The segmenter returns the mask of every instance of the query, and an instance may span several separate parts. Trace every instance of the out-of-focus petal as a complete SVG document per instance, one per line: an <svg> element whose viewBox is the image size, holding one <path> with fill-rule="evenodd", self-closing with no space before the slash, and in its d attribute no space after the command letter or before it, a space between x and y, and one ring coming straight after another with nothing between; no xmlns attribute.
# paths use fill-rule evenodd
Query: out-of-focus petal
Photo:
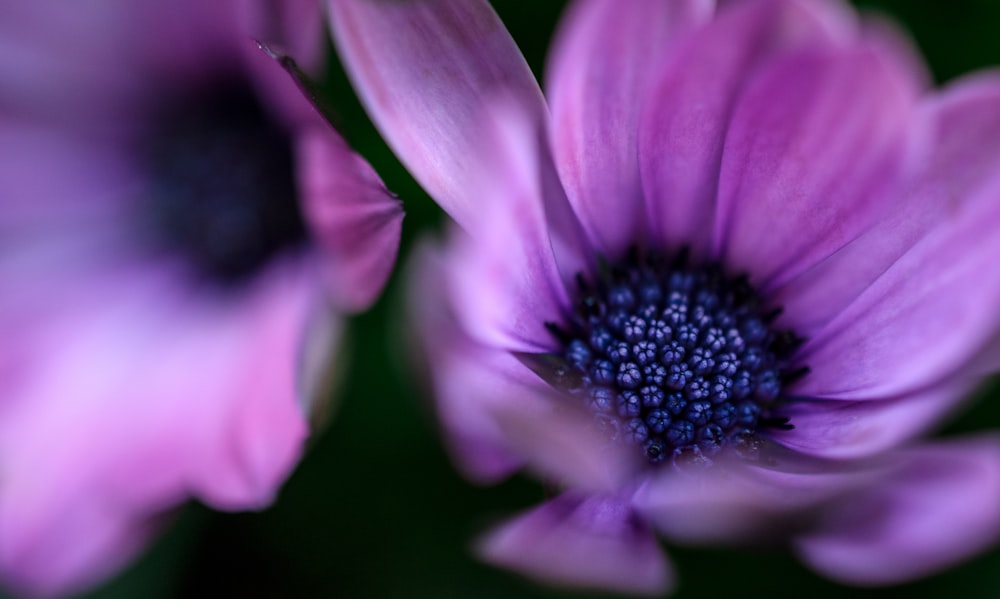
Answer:
<svg viewBox="0 0 1000 599"><path fill-rule="evenodd" d="M851 255L866 262L856 269L838 263L842 279L827 269L831 282L856 292L864 274L873 275L871 265L885 269L876 280L861 292L857 299L813 336L801 351L801 359L814 368L796 389L797 393L811 396L865 399L898 395L947 377L975 352L995 338L998 322L996 306L1000 304L1000 271L995 266L995 256L1000 254L1000 202L995 201L1000 193L1000 77L993 73L959 82L929 108L937 119L934 152L922 178L906 197L908 210L902 216L891 216L879 224Z"/></svg>
<svg viewBox="0 0 1000 599"><path fill-rule="evenodd" d="M933 85L933 77L924 63L914 42L898 23L878 14L863 14L861 22L861 35L866 42L878 48L877 58L886 62L886 67L906 75L906 80L911 90L924 93Z"/></svg>
<svg viewBox="0 0 1000 599"><path fill-rule="evenodd" d="M489 562L513 569L549 583L646 595L664 595L674 586L674 574L651 532L635 515L627 503L613 497L591 497L584 499L565 494L503 525L481 541L478 552Z"/></svg>
<svg viewBox="0 0 1000 599"><path fill-rule="evenodd" d="M327 284L337 308L354 311L366 308L377 298L392 270L399 246L403 216L402 206L383 185L379 177L365 160L353 152L333 130L321 124L299 134L298 165L302 207L320 253L319 262L324 270Z"/></svg>
<svg viewBox="0 0 1000 599"><path fill-rule="evenodd" d="M653 88L640 122L639 137L639 163L649 214L656 238L671 243L690 246L696 253L706 254L710 246L720 165L726 133L735 104L746 83L752 80L760 68L777 56L812 45L830 45L851 33L851 22L838 5L790 0L762 0L757 2L732 3L721 11L717 19L679 45Z"/></svg>
<svg viewBox="0 0 1000 599"><path fill-rule="evenodd" d="M760 287L766 288L792 277L830 255L871 226L888 208L886 192L894 189L906 161L904 147L917 98L907 94L903 76L887 70L872 48L847 50L801 52L771 64L749 85L735 107L725 143L719 182L715 240L726 265L737 272L750 271Z"/></svg>
<svg viewBox="0 0 1000 599"><path fill-rule="evenodd" d="M698 544L780 538L796 527L798 520L788 517L790 513L804 515L848 490L876 480L878 472L877 465L864 462L849 463L813 458L764 441L756 450L757 457L746 460L734 456L716 460L711 468L684 470L665 469L649 477L633 496L632 505L658 529L672 539Z"/></svg>
<svg viewBox="0 0 1000 599"><path fill-rule="evenodd" d="M711 16L713 0L647 1L623 11L619 0L577 2L562 19L547 69L546 87L552 113L552 139L557 165L571 201L594 244L607 255L616 256L641 237L645 214L638 168L637 143L639 112L650 86L677 39Z"/></svg>
<svg viewBox="0 0 1000 599"><path fill-rule="evenodd" d="M255 40L279 46L282 51L287 53L306 69L311 71L318 68L323 57L323 36L322 9L320 0L230 0L235 2L239 24L236 30L245 32Z"/></svg>
<svg viewBox="0 0 1000 599"><path fill-rule="evenodd" d="M5 532L1 565L5 578L43 592L65 592L94 581L128 559L146 539L153 516L194 495L219 509L257 509L267 504L299 456L307 429L298 390L302 384L299 356L303 327L315 300L315 288L302 265L291 263L277 266L259 281L245 301L236 305L224 300L192 311L178 273L152 265L116 281L92 280L93 288L79 290L76 318L63 319L43 360L25 362L30 371L7 399L0 434L0 468L5 483L0 488L0 527ZM149 362L149 347L157 348L156 361Z"/></svg>
<svg viewBox="0 0 1000 599"><path fill-rule="evenodd" d="M491 407L492 413L509 445L539 475L581 491L596 493L614 493L629 483L641 469L634 448L611 442L597 428L591 415L570 404L568 399L551 389L548 393L540 392L524 397L514 405L510 402L496 402Z"/></svg>
<svg viewBox="0 0 1000 599"><path fill-rule="evenodd" d="M851 584L877 585L898 583L942 569L970 556L1000 538L1000 438L992 435L907 450L893 457L894 463L878 485L869 486L838 502L826 513L817 530L796 540L796 547L803 559L826 576Z"/></svg>
<svg viewBox="0 0 1000 599"><path fill-rule="evenodd" d="M368 0L327 0L336 45L360 95L381 132L416 179L455 220L466 227L485 206L485 192L477 174L490 168L494 154L482 140L487 101L496 94L516 98L518 105L537 123L544 122L545 110L541 92L519 50L488 3L480 0L437 0L429 2L380 2Z"/></svg>
<svg viewBox="0 0 1000 599"><path fill-rule="evenodd" d="M442 250L426 240L413 254L408 270L408 294L412 310L411 317L420 345L414 349L434 389L439 416L452 457L466 475L478 482L494 482L507 476L525 464L512 450L488 406L500 402L510 402L515 409L524 397L540 392L537 377L507 351L489 348L470 339L456 323L445 290Z"/></svg>
<svg viewBox="0 0 1000 599"><path fill-rule="evenodd" d="M142 83L131 67L135 66L134 45L136 33L134 5L143 4L118 0L100 0L63 6L56 10L50 5L29 0L9 0L0 5L0 72L5 83L0 91L0 111L14 111L22 117L37 118L59 126L91 129L96 124L99 131L129 110L128 100ZM67 93L73 94L72 110L66 110Z"/></svg>

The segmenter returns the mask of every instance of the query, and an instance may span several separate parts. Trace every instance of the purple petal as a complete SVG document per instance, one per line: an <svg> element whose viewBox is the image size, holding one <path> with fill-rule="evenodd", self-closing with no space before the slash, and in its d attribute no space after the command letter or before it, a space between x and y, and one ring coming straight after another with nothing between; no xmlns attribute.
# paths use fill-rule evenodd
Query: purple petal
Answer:
<svg viewBox="0 0 1000 599"><path fill-rule="evenodd" d="M674 584L674 575L650 530L640 522L627 504L612 498L592 497L581 499L565 494L505 524L481 541L479 552L487 561L553 584L647 595L662 595L668 593Z"/></svg>
<svg viewBox="0 0 1000 599"><path fill-rule="evenodd" d="M790 448L811 455L835 459L852 459L873 455L909 440L940 424L943 417L957 408L967 396L974 383L963 379L940 384L930 389L918 391L898 397L876 400L853 401L845 400L804 400L791 402L778 411L777 416L787 417L794 428L786 431L775 431L770 436L776 441Z"/></svg>
<svg viewBox="0 0 1000 599"><path fill-rule="evenodd" d="M528 370L508 352L485 346L468 337L455 320L445 290L442 249L425 240L415 251L408 267L407 286L418 345L411 348L433 384L437 410L452 457L464 474L475 481L487 483L502 479L523 466L523 460L516 455L498 425L489 406L506 402L519 406L524 396L539 393L538 377Z"/></svg>
<svg viewBox="0 0 1000 599"><path fill-rule="evenodd" d="M933 78L913 40L901 27L897 22L877 14L864 14L861 23L861 34L866 43L876 46L879 50L877 57L887 63L886 68L906 75L913 91L925 92L933 86Z"/></svg>
<svg viewBox="0 0 1000 599"><path fill-rule="evenodd" d="M522 394L518 402L497 402L490 406L493 415L510 447L540 476L575 489L599 493L615 493L630 483L642 466L636 458L636 452L621 444L613 443L595 427L592 413L574 409L569 399L550 389L547 393Z"/></svg>
<svg viewBox="0 0 1000 599"><path fill-rule="evenodd" d="M492 168L493 151L482 140L482 115L486 113L486 103L495 94L514 98L533 122L544 123L545 110L541 92L517 47L488 3L476 0L443 0L436 2L376 2L361 0L327 0L337 47L360 95L381 132L416 179L452 217L465 227L484 206L483 189L477 175Z"/></svg>
<svg viewBox="0 0 1000 599"><path fill-rule="evenodd" d="M484 200L468 236L457 236L448 255L449 287L457 314L470 334L492 347L534 353L551 351L556 341L544 323L561 321L569 300L565 281L577 273L588 269L589 260L580 229L557 183L547 175L552 173L539 129L533 123L524 121L522 113L501 102L483 115L484 126L480 131L480 141L490 149L494 166L492 176L481 175L479 197Z"/></svg>
<svg viewBox="0 0 1000 599"><path fill-rule="evenodd" d="M651 222L656 237L667 243L690 246L698 253L707 253L710 245L719 173L725 135L735 103L747 81L751 81L761 67L776 57L806 47L830 44L848 35L851 25L834 4L774 0L756 2L730 3L709 26L681 43L655 86L642 116L639 136L639 164Z"/></svg>
<svg viewBox="0 0 1000 599"><path fill-rule="evenodd" d="M869 585L895 584L933 573L967 558L1000 538L1000 438L992 435L910 450L896 455L891 468L878 484L864 488L852 496L837 503L823 519L816 530L796 541L797 550L806 562L827 576L846 583Z"/></svg>
<svg viewBox="0 0 1000 599"><path fill-rule="evenodd" d="M814 458L765 442L759 448L759 458L753 461L737 458L717 459L711 468L698 471L664 469L645 481L632 497L632 504L657 529L673 539L698 544L768 539L780 539L796 521L797 517L815 510L832 498L876 480L879 472L876 465L868 462L844 463Z"/></svg>
<svg viewBox="0 0 1000 599"><path fill-rule="evenodd" d="M644 215L636 145L640 106L670 49L679 37L712 15L712 0L650 1L622 3L615 0L601 0L575 3L561 22L547 70L547 96L551 105L553 146L560 174L573 204L594 244L608 255L617 255L640 238Z"/></svg>
<svg viewBox="0 0 1000 599"><path fill-rule="evenodd" d="M871 47L848 50L803 51L772 63L749 85L737 104L726 139L721 168L716 219L716 241L728 266L751 273L765 289L794 276L831 254L862 233L887 211L886 190L892 190L907 162L904 147L915 102L904 77L888 70Z"/></svg>
<svg viewBox="0 0 1000 599"><path fill-rule="evenodd" d="M1000 270L995 268L995 256L1000 254L1000 202L996 201L1000 188L1000 77L993 74L962 81L928 106L935 125L932 154L918 183L904 195L908 211L888 218L846 253L860 263L837 260L821 267L827 277L817 285L844 287L836 295L842 301L860 291L858 298L812 337L801 352L801 359L812 367L812 373L795 388L798 395L862 399L899 395L946 378L979 349L995 339L998 324L996 306L1000 304ZM862 291L858 288L877 274L878 278Z"/></svg>
<svg viewBox="0 0 1000 599"><path fill-rule="evenodd" d="M370 306L378 296L392 271L399 245L403 215L402 205L385 188L378 176L365 160L350 150L334 131L322 123L300 135L298 171L303 208L320 254L319 260L326 275L326 281L336 306L343 310L356 311Z"/></svg>

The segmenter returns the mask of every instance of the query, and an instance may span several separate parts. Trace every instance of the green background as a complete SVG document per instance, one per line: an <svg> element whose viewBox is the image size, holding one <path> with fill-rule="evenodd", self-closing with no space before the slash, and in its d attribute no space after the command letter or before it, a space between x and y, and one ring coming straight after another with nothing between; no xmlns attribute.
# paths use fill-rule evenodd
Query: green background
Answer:
<svg viewBox="0 0 1000 599"><path fill-rule="evenodd" d="M314 437L308 453L271 509L256 514L217 514L195 504L179 510L175 523L147 554L116 579L86 597L94 599L197 597L297 598L328 597L472 597L568 597L582 594L550 589L476 562L467 551L473 537L493 522L536 503L544 495L535 481L521 477L492 488L473 487L454 472L440 445L429 401L407 370L401 318L403 266L416 238L441 224L443 214L402 169L376 135L334 59L325 88L337 111L340 128L351 144L371 161L389 187L403 198L407 212L400 264L382 300L369 313L352 319L343 353L350 355L346 377L338 384L332 421ZM996 549L958 568L912 585L867 591L843 587L815 576L782 550L758 552L667 548L681 578L677 598L731 596L917 596L1000 597L1000 550ZM939 83L976 68L1000 63L1000 2L993 0L883 0L858 3L891 14L913 35ZM507 0L494 3L536 73L540 75L549 38L564 3ZM942 434L1000 426L1000 396L987 390L983 398Z"/></svg>

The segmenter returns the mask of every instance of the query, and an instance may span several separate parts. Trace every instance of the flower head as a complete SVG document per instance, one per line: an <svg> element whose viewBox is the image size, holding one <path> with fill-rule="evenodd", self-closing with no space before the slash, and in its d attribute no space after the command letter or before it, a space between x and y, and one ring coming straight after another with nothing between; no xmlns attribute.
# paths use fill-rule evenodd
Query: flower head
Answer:
<svg viewBox="0 0 1000 599"><path fill-rule="evenodd" d="M982 73L935 92L903 37L886 25L862 20L837 1L783 0L640 2L582 1L573 5L560 27L548 65L545 100L510 37L486 3L459 1L393 3L329 0L331 21L340 53L377 126L409 169L457 224L444 244L427 243L413 268L413 295L444 428L457 463L473 478L489 483L525 466L553 482L560 495L488 536L479 548L487 559L551 581L648 593L661 593L674 579L653 532L684 543L782 537L815 569L839 580L863 584L893 583L934 571L977 551L1000 536L1000 442L995 435L932 444L915 441L957 405L983 372L995 370L1000 273L990 262L1000 243L997 163L1000 159L1000 76Z"/></svg>
<svg viewBox="0 0 1000 599"><path fill-rule="evenodd" d="M375 300L393 266L400 233L402 209L373 172L315 112L280 66L258 49L255 39L280 44L308 66L318 66L322 28L315 2L228 1L141 2L105 0L60 6L16 0L0 7L0 124L0 238L0 543L0 583L22 593L50 595L75 591L112 573L147 543L169 509L192 497L220 509L256 509L267 505L300 456L315 395L339 340L341 313L363 309Z"/></svg>

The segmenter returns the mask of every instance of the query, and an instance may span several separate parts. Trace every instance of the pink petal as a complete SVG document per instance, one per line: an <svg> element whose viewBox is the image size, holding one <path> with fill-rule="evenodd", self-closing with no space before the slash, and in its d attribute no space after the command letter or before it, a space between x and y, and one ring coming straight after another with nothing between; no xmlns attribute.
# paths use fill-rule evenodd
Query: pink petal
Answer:
<svg viewBox="0 0 1000 599"><path fill-rule="evenodd" d="M922 447L897 454L891 468L878 484L867 487L835 505L815 530L797 540L796 547L802 558L821 573L842 582L865 585L895 584L933 573L967 558L1000 539L1000 438L993 435Z"/></svg>
<svg viewBox="0 0 1000 599"><path fill-rule="evenodd" d="M608 255L615 256L640 238L644 216L636 143L640 107L663 61L678 38L712 14L712 0L654 1L622 3L614 0L600 0L574 4L562 21L548 65L547 92L552 112L552 136L557 165L573 206L581 218L593 243Z"/></svg>
<svg viewBox="0 0 1000 599"><path fill-rule="evenodd" d="M856 238L887 211L886 190L892 190L906 164L904 148L915 101L903 77L888 70L871 47L848 50L803 51L770 64L749 84L735 107L722 158L716 218L716 241L729 267L752 273L761 287L769 287L795 276Z"/></svg>
<svg viewBox="0 0 1000 599"><path fill-rule="evenodd" d="M591 497L581 499L565 494L503 525L480 542L479 551L485 560L552 584L646 595L665 595L674 586L674 575L650 530L639 521L626 503L613 498Z"/></svg>
<svg viewBox="0 0 1000 599"><path fill-rule="evenodd" d="M864 14L861 23L861 33L864 41L875 46L879 49L877 56L887 63L886 68L906 75L911 89L918 92L925 92L933 86L933 78L912 38L895 20L876 14Z"/></svg>
<svg viewBox="0 0 1000 599"><path fill-rule="evenodd" d="M327 4L338 49L360 95L381 132L416 179L452 217L465 227L485 205L479 172L490 170L493 153L482 141L482 119L488 100L495 94L514 98L534 122L543 123L545 111L541 92L517 47L488 3L477 0L444 0L436 2L375 2L360 0L328 0Z"/></svg>
<svg viewBox="0 0 1000 599"><path fill-rule="evenodd" d="M960 82L928 107L936 125L933 141L934 152L915 187L905 192L907 212L891 216L873 230L849 256L863 260L856 265L839 261L825 271L830 285L839 285L860 295L804 345L801 357L813 370L796 389L797 394L854 399L878 398L906 393L949 376L997 335L997 306L1000 302L1000 271L995 268L995 256L1000 254L1000 202L995 201L1000 193L1000 109L1000 79L994 74ZM871 285L859 291L866 278L881 274Z"/></svg>
<svg viewBox="0 0 1000 599"><path fill-rule="evenodd" d="M334 131L322 123L299 135L298 163L301 199L303 210L313 234L328 287L336 305L343 310L356 311L370 306L378 296L392 271L399 245L403 215L402 205L385 188L378 176L365 160L351 151Z"/></svg>
<svg viewBox="0 0 1000 599"><path fill-rule="evenodd" d="M260 278L242 302L190 296L187 281L169 269L149 265L110 281L94 275L90 287L62 290L75 298L69 317L57 319L57 329L41 328L49 338L42 360L24 362L31 369L6 398L0 433L0 468L5 474L0 491L0 526L5 532L1 568L20 571L34 587L67 590L92 582L132 556L148 537L150 519L191 496L223 509L256 509L268 504L300 453L307 428L298 390L303 384L298 360L305 318L313 306L315 290L303 266L285 263Z"/></svg>
<svg viewBox="0 0 1000 599"><path fill-rule="evenodd" d="M653 88L640 123L639 142L639 165L654 237L678 245L689 245L699 254L707 253L710 245L723 143L736 101L746 83L752 80L761 68L776 57L807 47L828 45L850 34L850 23L835 4L772 0L729 4L712 23L680 44Z"/></svg>

